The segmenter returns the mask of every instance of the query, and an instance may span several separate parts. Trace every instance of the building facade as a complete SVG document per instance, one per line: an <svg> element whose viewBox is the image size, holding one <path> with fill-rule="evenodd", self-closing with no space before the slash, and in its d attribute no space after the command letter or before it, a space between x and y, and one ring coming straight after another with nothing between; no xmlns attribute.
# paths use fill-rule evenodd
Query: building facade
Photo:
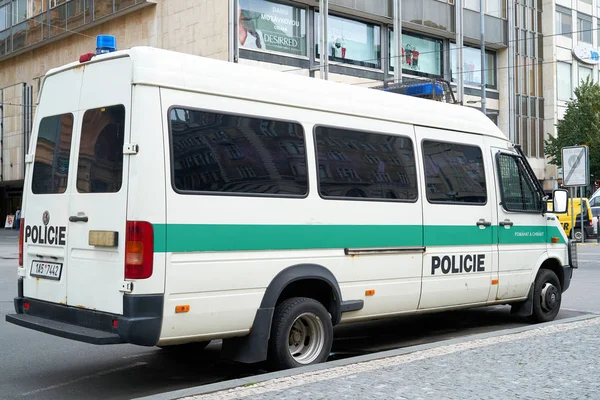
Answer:
<svg viewBox="0 0 600 400"><path fill-rule="evenodd" d="M43 76L48 69L77 60L79 55L95 50L95 37L100 34L115 35L119 49L140 45L152 46L318 78L320 51L328 53L328 79L368 87L378 87L393 81L394 49L393 0L329 0L326 49L319 49L319 1L312 0L0 0L0 100L2 104L1 160L0 165L0 218L15 211L20 203L23 182L25 149L28 144L37 97ZM558 102L543 101L550 89L542 84L542 75L546 76L541 35L542 20L548 20L547 8L554 15L555 4L539 0L484 0L485 66L481 62L479 0L462 0L462 13L457 12L455 0L402 0L402 75L406 78L433 78L448 81L456 91L459 53L462 49L464 95L458 95L464 106L480 108L482 69L485 81L487 113L512 140L522 143L540 179L545 182L549 176L543 157L543 139L553 126L548 117ZM463 47L457 47L457 14L462 21Z"/></svg>
<svg viewBox="0 0 600 400"><path fill-rule="evenodd" d="M544 2L545 11L544 20L544 26L548 28L545 34L543 46L546 59L543 68L544 75L553 79L544 80L544 88L546 127L549 134L556 136L556 126L563 118L566 111L568 101L574 97L574 89L588 77L597 83L600 78L600 0L553 0ZM563 178L559 169L555 168L558 182Z"/></svg>

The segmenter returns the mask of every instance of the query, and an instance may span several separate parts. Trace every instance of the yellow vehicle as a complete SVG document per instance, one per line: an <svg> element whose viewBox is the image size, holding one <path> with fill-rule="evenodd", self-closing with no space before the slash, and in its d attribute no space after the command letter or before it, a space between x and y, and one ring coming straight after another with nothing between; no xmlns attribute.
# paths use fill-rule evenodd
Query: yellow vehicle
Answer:
<svg viewBox="0 0 600 400"><path fill-rule="evenodd" d="M588 238L594 236L594 229L592 221L593 216L589 202L587 198L583 198L584 205L583 216L583 237L582 239L581 222L581 198L570 198L567 211L566 213L555 213L567 236L577 241L584 241ZM575 227L574 238L571 231L572 219L571 212L574 206L575 212ZM548 202L548 211L552 211L552 201Z"/></svg>

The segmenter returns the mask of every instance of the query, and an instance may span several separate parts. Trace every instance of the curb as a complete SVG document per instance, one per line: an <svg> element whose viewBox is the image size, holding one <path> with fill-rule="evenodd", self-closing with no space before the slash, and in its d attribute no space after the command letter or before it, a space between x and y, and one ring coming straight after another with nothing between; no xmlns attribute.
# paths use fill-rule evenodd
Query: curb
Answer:
<svg viewBox="0 0 600 400"><path fill-rule="evenodd" d="M549 322L478 334L435 342L379 352L313 365L248 377L219 382L200 386L132 399L133 400L172 400L227 390L246 385L255 384L275 379L290 377L309 372L314 372L342 366L407 354L420 351L478 340L501 336L509 335L556 325L561 325L600 317L599 313L593 313Z"/></svg>

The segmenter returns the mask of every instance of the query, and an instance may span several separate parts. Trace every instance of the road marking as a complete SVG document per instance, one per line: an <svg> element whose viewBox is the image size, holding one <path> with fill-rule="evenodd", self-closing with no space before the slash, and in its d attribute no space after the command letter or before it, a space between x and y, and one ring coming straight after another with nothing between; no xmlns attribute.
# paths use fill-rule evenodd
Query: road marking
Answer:
<svg viewBox="0 0 600 400"><path fill-rule="evenodd" d="M541 336L553 334L600 324L600 316L581 321L539 328L513 334L493 337L439 347L391 357L342 366L274 379L254 384L250 384L232 389L195 396L184 397L180 400L222 400L237 399L249 396L254 396L270 392L289 389L295 387L338 378L350 375L413 362L493 345Z"/></svg>
<svg viewBox="0 0 600 400"><path fill-rule="evenodd" d="M147 362L136 362L136 363L121 367L111 369L82 377L65 382L57 384L44 388L39 389L21 394L21 396L27 396L35 394L65 386L80 382L89 379L109 374L120 371L137 367L148 364Z"/></svg>

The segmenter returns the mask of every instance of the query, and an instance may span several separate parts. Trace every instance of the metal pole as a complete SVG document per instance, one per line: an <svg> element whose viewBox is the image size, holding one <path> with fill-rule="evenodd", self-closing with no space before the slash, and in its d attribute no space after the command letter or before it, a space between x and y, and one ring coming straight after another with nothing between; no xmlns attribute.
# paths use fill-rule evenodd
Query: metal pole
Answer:
<svg viewBox="0 0 600 400"><path fill-rule="evenodd" d="M509 139L512 143L516 143L515 134L515 126L516 114L515 110L516 92L514 78L515 42L514 44L515 33L514 6L515 6L513 1L507 1L508 39L508 95L509 107L508 111L509 115L509 128L508 135Z"/></svg>
<svg viewBox="0 0 600 400"><path fill-rule="evenodd" d="M327 37L327 29L328 7L328 0L319 0L319 9L320 13L319 26L319 32L320 38L319 42L320 54L320 75L321 79L328 80L328 58Z"/></svg>
<svg viewBox="0 0 600 400"><path fill-rule="evenodd" d="M394 48L395 56L393 61L394 71L394 83L402 83L402 50L403 46L402 39L402 23L401 10L402 0L393 0L393 26Z"/></svg>
<svg viewBox="0 0 600 400"><path fill-rule="evenodd" d="M571 186L570 190L570 194L571 194L570 198L571 202L571 226L570 235L573 240L575 237L574 233L575 229L575 224L574 205L574 197L575 197L573 188Z"/></svg>
<svg viewBox="0 0 600 400"><path fill-rule="evenodd" d="M457 73L457 100L459 104L463 105L464 99L464 79L463 70L464 66L463 51L463 11L462 0L456 0L455 3L456 36L456 45Z"/></svg>
<svg viewBox="0 0 600 400"><path fill-rule="evenodd" d="M228 62L237 62L238 58L237 48L238 48L237 44L239 40L238 26L239 22L238 12L238 0L229 0L229 38L228 45L229 49Z"/></svg>
<svg viewBox="0 0 600 400"><path fill-rule="evenodd" d="M487 115L486 108L486 97L485 78L486 74L485 57L485 42L484 21L485 17L484 6L484 0L480 0L480 27L481 49L481 109L483 114Z"/></svg>
<svg viewBox="0 0 600 400"><path fill-rule="evenodd" d="M580 187L580 205L581 209L580 213L581 225L581 242L583 243L585 242L584 233L584 224L583 220L584 208L583 191L583 187ZM585 207L585 210L587 210L587 207Z"/></svg>

